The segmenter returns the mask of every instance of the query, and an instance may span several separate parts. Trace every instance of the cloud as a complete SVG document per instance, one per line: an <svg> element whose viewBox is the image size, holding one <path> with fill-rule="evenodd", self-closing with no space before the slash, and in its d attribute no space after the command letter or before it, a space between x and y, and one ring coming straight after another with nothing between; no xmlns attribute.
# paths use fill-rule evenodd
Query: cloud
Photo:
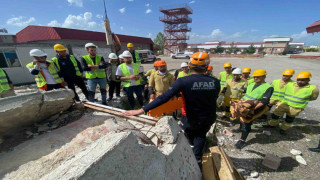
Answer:
<svg viewBox="0 0 320 180"><path fill-rule="evenodd" d="M15 17L8 19L6 23L8 24L6 25L19 26L17 27L22 27L26 26L35 21L35 18L34 17L30 17L29 19L24 18L26 17L20 16L19 17Z"/></svg>
<svg viewBox="0 0 320 180"><path fill-rule="evenodd" d="M97 13L96 18L100 19L104 17L102 16L104 15L98 14Z"/></svg>
<svg viewBox="0 0 320 180"><path fill-rule="evenodd" d="M149 7L151 5L148 3L144 5L147 7Z"/></svg>
<svg viewBox="0 0 320 180"><path fill-rule="evenodd" d="M120 13L124 13L125 12L125 8L121 8L120 10L119 8Z"/></svg>
<svg viewBox="0 0 320 180"><path fill-rule="evenodd" d="M135 0L128 0L129 2L133 2Z"/></svg>
<svg viewBox="0 0 320 180"><path fill-rule="evenodd" d="M223 35L223 33L220 29L216 29L212 31L211 34L212 37L217 38Z"/></svg>
<svg viewBox="0 0 320 180"><path fill-rule="evenodd" d="M123 32L124 28L123 25L122 27L121 25L120 30L122 30Z"/></svg>
<svg viewBox="0 0 320 180"><path fill-rule="evenodd" d="M145 13L148 14L152 12L152 10L151 9L147 9Z"/></svg>
<svg viewBox="0 0 320 180"><path fill-rule="evenodd" d="M57 27L61 27L61 24L56 20L54 20L47 24L48 26Z"/></svg>
<svg viewBox="0 0 320 180"><path fill-rule="evenodd" d="M192 4L196 2L197 1L190 1L189 4Z"/></svg>
<svg viewBox="0 0 320 180"><path fill-rule="evenodd" d="M251 29L250 32L258 32L260 30L255 29Z"/></svg>
<svg viewBox="0 0 320 180"><path fill-rule="evenodd" d="M152 38L153 34L151 33L149 33L147 37Z"/></svg>
<svg viewBox="0 0 320 180"><path fill-rule="evenodd" d="M305 31L300 32L302 33L296 34L294 34L290 36L294 39L300 39L305 38L309 36L311 36L311 34L309 34Z"/></svg>
<svg viewBox="0 0 320 180"><path fill-rule="evenodd" d="M73 5L74 3L74 5L79 7L83 7L83 1L81 0L67 0L69 4L69 5Z"/></svg>

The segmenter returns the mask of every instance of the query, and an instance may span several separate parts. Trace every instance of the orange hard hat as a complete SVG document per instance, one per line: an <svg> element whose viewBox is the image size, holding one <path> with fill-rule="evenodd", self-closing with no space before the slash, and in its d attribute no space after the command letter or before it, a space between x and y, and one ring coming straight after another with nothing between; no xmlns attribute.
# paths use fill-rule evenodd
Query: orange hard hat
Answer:
<svg viewBox="0 0 320 180"><path fill-rule="evenodd" d="M155 62L153 64L156 68L158 65L159 60L155 60L157 61L153 61Z"/></svg>
<svg viewBox="0 0 320 180"><path fill-rule="evenodd" d="M232 66L230 62L226 62L228 63L224 63L224 67L231 67Z"/></svg>
<svg viewBox="0 0 320 180"><path fill-rule="evenodd" d="M167 65L165 61L164 60L160 60L159 62L158 60L157 66L166 66Z"/></svg>
<svg viewBox="0 0 320 180"><path fill-rule="evenodd" d="M188 62L189 67L194 67L205 68L209 63L210 65L210 59L209 55L205 52L197 52L193 54L190 59L189 64Z"/></svg>
<svg viewBox="0 0 320 180"><path fill-rule="evenodd" d="M207 70L213 70L213 67L210 65L208 65Z"/></svg>

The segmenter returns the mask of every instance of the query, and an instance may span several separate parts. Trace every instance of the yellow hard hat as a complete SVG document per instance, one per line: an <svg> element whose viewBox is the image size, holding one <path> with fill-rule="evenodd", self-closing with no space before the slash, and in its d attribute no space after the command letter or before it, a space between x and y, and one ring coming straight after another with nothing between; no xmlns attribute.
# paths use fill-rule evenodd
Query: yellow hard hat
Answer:
<svg viewBox="0 0 320 180"><path fill-rule="evenodd" d="M134 47L133 43L128 43L127 45L128 49L130 47Z"/></svg>
<svg viewBox="0 0 320 180"><path fill-rule="evenodd" d="M224 62L224 67L231 67L231 63L229 62L225 63Z"/></svg>
<svg viewBox="0 0 320 180"><path fill-rule="evenodd" d="M54 50L57 51L62 51L66 50L65 46L64 46L61 44L55 44L54 46Z"/></svg>
<svg viewBox="0 0 320 180"><path fill-rule="evenodd" d="M251 72L251 68L247 67L246 67L242 69L242 73L250 73Z"/></svg>
<svg viewBox="0 0 320 180"><path fill-rule="evenodd" d="M267 74L266 70L262 69L258 69L254 71L252 76L254 77L257 76L262 76L267 75Z"/></svg>
<svg viewBox="0 0 320 180"><path fill-rule="evenodd" d="M296 78L299 79L311 78L312 76L310 72L301 72L297 74Z"/></svg>
<svg viewBox="0 0 320 180"><path fill-rule="evenodd" d="M294 75L295 71L292 69L285 69L282 74L283 75L289 75L290 76Z"/></svg>

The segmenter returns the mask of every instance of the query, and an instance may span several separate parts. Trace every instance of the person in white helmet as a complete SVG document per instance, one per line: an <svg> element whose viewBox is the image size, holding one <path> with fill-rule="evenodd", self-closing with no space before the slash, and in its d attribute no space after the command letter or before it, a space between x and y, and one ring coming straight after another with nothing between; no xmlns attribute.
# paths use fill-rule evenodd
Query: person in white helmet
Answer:
<svg viewBox="0 0 320 180"><path fill-rule="evenodd" d="M183 77L191 75L191 72L188 66L188 63L184 62L181 64L181 70L178 74L177 79Z"/></svg>
<svg viewBox="0 0 320 180"><path fill-rule="evenodd" d="M248 84L249 83L245 80L241 79L242 72L241 68L235 68L232 72L233 78L227 80L224 87L221 92L222 95L224 95L225 113L226 118L230 118L231 122L230 124L233 126L236 119L231 117L230 114L230 104L232 101L239 100L244 96L246 88L247 88Z"/></svg>
<svg viewBox="0 0 320 180"><path fill-rule="evenodd" d="M58 70L54 62L50 60L46 60L47 56L47 54L42 51L38 49L32 49L30 52L30 56L34 58L33 61L26 65L26 67L30 70L31 74L35 76L35 80L37 85L40 89L41 90L49 91L55 89L64 88L64 83L62 79L58 74Z"/></svg>
<svg viewBox="0 0 320 180"><path fill-rule="evenodd" d="M107 100L107 101L111 101L113 98L114 90L116 90L116 97L119 98L120 98L120 91L121 81L117 79L116 78L116 72L118 67L120 63L119 63L117 55L114 53L110 53L109 56L109 61L110 63L106 70L108 83L109 85L109 97Z"/></svg>

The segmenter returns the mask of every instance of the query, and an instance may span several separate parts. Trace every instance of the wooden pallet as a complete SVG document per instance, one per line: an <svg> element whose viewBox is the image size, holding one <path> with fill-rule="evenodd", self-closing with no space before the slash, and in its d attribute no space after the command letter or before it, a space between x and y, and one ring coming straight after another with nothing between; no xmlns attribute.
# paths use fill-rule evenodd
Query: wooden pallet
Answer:
<svg viewBox="0 0 320 180"><path fill-rule="evenodd" d="M203 155L202 160L202 169L203 179L206 180L245 180L243 176L237 171L233 164L231 160L226 154L222 148L222 147L216 146L209 148L211 153L207 153Z"/></svg>

